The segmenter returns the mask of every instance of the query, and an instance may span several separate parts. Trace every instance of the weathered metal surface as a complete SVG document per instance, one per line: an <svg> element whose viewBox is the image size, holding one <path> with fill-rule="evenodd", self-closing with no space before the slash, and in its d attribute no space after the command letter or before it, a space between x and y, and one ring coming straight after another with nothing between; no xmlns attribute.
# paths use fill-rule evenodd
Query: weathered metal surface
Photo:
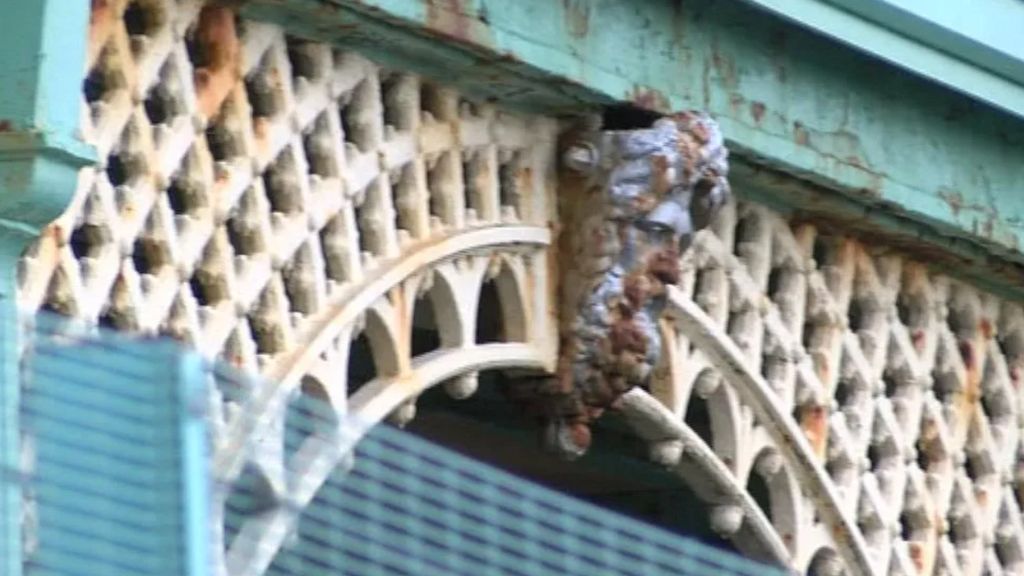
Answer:
<svg viewBox="0 0 1024 576"><path fill-rule="evenodd" d="M87 34L88 4L82 1L66 12L54 3L41 1L29 3L5 2L5 19L9 24L0 56L0 82L4 87L0 99L0 225L26 234L23 243L30 240L32 234L59 214L71 199L78 167L91 159L91 150L80 141L78 133L80 79L85 57L85 42Z"/></svg>
<svg viewBox="0 0 1024 576"><path fill-rule="evenodd" d="M951 2L929 2L918 0L748 0L753 4L906 70L964 93L1020 117L1024 117L1024 50L1019 45L1020 30L1024 23L1024 7L1014 0L982 0L968 4Z"/></svg>
<svg viewBox="0 0 1024 576"><path fill-rule="evenodd" d="M197 68L194 73L199 112L207 118L216 116L225 100L242 76L241 48L235 28L235 12L222 6L207 6L202 9L194 33L196 50L203 55L202 62L197 62Z"/></svg>
<svg viewBox="0 0 1024 576"><path fill-rule="evenodd" d="M98 0L94 5L88 61L74 73L70 95L83 138L95 146L101 159L80 170L74 199L24 253L16 242L0 244L9 260L5 280L25 313L49 308L89 325L107 324L126 331L174 336L204 354L273 379L258 390L212 389L210 451L215 476L228 487L247 470L262 476L267 498L238 519L244 537L231 540L223 525L226 493L214 491L209 539L216 573L259 574L271 563L297 515L344 455L344 446L316 439L286 448L283 436L295 398L313 396L370 427L389 415L400 424L413 418L417 396L436 384L461 397L473 393L476 371L502 368L553 372L557 356L552 281L547 276L555 208L556 120L478 101L408 70L380 66L359 54L288 36L287 28L245 19L219 1ZM432 317L433 349L417 349L413 326L419 316ZM21 358L11 333L0 333L10 368ZM302 461L292 477L284 466Z"/></svg>
<svg viewBox="0 0 1024 576"><path fill-rule="evenodd" d="M1020 135L1024 122L739 3L598 0L593 2L499 1L429 2L425 0L323 1L248 0L243 11L256 17L286 21L299 32L385 54L391 59L426 65L429 73L490 98L551 111L580 111L580 105L625 101L662 110L696 108L708 110L722 125L734 154L838 192L867 210L902 215L904 225L940 235L974 243L1002 258L1023 261L1024 197L1017 189L1024 180L1024 143ZM453 34L452 18L469 26L470 34Z"/></svg>
<svg viewBox="0 0 1024 576"><path fill-rule="evenodd" d="M958 226L922 201L933 189L964 215L988 210L973 196L941 181L982 165L989 192L1013 186L1018 143L991 144L1005 118L980 108L938 123L928 114L956 99L781 25L731 5L610 2L340 1L249 2L251 14L300 18L285 27L238 19L219 2L177 3L177 19L157 18L170 3L96 0L82 126L109 159L85 170L79 199L22 261L22 301L134 330L169 333L276 379L246 398L251 424L239 420L240 400L216 391L214 458L227 483L251 465L264 475L275 510L244 519L255 548L214 540L215 560L245 574L262 572L284 541L297 507L305 506L342 455L338 446L312 437L293 454L304 464L289 482L282 432L295 396L316 396L373 424L389 413L402 423L414 416L416 395L441 382L457 397L472 393L475 370L502 368L560 373L540 391L555 443L571 455L586 449L588 424L628 389L646 385L657 398L640 423L655 461L677 469L713 507L709 518L716 532L812 573L837 573L839 555L866 574L862 535L879 572L988 567L1010 572L1024 560L1024 533L1010 478L1019 445L1016 421L1022 323L1020 310L890 253L895 244L952 259L966 253L981 274L1001 236L962 233L956 242L933 240ZM765 207L729 204L678 265L679 241L708 220L694 215L695 196L719 201L725 189L723 143L703 116L676 116L634 134L580 136L566 163L592 175L558 188L568 210L560 216L554 206L555 124L550 117L520 117L480 98L579 114L594 104L626 99L639 107L664 110L685 99L707 105L727 127L733 149L741 149L751 194L822 224L793 226ZM418 302L432 300L440 349L415 352L411 336ZM565 276L563 364L555 366L555 275L562 266L574 272ZM350 339L369 339L376 379L348 378L353 356ZM832 222L887 234L876 248L826 233ZM654 325L677 281L682 310L700 322ZM479 308L502 311L501 343L478 336ZM851 91L841 65L897 82L898 93L862 82ZM322 36L385 59L381 68L356 53L290 36ZM494 283L500 303L480 304L485 283ZM549 228L562 229L560 250L549 250ZM958 483L929 496L931 479ZM759 478L769 487L766 503L749 481ZM706 423L689 412L703 402Z"/></svg>
<svg viewBox="0 0 1024 576"><path fill-rule="evenodd" d="M1024 84L1024 44L1020 40L1020 34L1024 27L1024 4L1016 0L978 0L972 3L950 2L932 2L928 0L827 0L828 2L867 19L874 23L894 29L897 33L931 47L941 49L957 58L1001 75L1019 84Z"/></svg>
<svg viewBox="0 0 1024 576"><path fill-rule="evenodd" d="M1008 298L1024 300L1024 266L1010 255L964 237L951 236L935 223L922 223L897 210L866 206L852 198L804 180L799 180L779 171L734 157L731 167L731 179L738 195L773 207L794 221L833 227L880 242L918 258L941 270L954 271L956 275Z"/></svg>
<svg viewBox="0 0 1024 576"><path fill-rule="evenodd" d="M658 323L665 304L667 286L680 282L679 255L689 246L695 233L706 226L729 197L727 151L716 123L704 114L684 112L656 121L650 128L582 134L571 141L564 155L565 168L582 175L583 180L564 189L560 213L565 261L562 271L561 338L560 359L556 376L518 384L510 390L513 397L528 404L547 421L546 443L553 449L570 458L579 456L590 446L590 423L633 387L647 386L663 347Z"/></svg>

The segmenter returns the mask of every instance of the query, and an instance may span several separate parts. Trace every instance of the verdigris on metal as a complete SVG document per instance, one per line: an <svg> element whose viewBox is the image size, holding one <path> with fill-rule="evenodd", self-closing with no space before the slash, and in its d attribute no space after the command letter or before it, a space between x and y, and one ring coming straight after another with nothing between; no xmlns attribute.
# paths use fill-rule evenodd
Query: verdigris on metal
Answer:
<svg viewBox="0 0 1024 576"><path fill-rule="evenodd" d="M1024 263L1024 195L1017 189L1024 180L1024 121L797 26L749 4L731 2L652 0L631 3L624 0L499 2L495 0L432 2L424 0L247 0L243 14L284 22L298 32L379 54L389 62L416 67L481 97L558 113L579 113L588 107L623 101L663 111L694 108L707 110L722 126L733 154L828 189L874 212L895 214L918 235L939 246L952 237L971 245L978 263L993 256Z"/></svg>
<svg viewBox="0 0 1024 576"><path fill-rule="evenodd" d="M5 471L16 470L19 462L19 340L15 294L17 263L22 251L42 227L64 210L75 190L78 168L91 158L90 150L76 137L90 2L53 0L1 0L5 22L0 52L0 177L0 299L2 372L0 382L0 450ZM3 482L0 497L0 573L13 576L21 573L21 490L19 482Z"/></svg>
<svg viewBox="0 0 1024 576"><path fill-rule="evenodd" d="M667 287L680 281L679 254L689 246L695 232L707 226L715 213L729 198L727 150L717 125L705 114L685 111L656 121L650 128L581 133L565 152L565 168L580 173L583 181L567 187L560 205L566 263L562 275L562 318L560 358L556 376L525 382L510 390L515 398L526 401L547 423L546 439L548 446L571 459L583 454L591 443L589 424L632 388L647 385L662 350L658 323L665 306Z"/></svg>

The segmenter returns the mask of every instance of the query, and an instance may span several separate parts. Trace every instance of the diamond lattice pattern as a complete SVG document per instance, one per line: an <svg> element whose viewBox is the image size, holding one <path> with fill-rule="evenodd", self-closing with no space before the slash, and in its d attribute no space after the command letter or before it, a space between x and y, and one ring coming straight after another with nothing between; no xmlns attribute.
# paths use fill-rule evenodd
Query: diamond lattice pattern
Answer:
<svg viewBox="0 0 1024 576"><path fill-rule="evenodd" d="M778 444L741 401L734 386L721 385L715 363L690 344L693 332L673 329L670 373L652 391L712 448L728 473L714 482L747 490L771 523L771 539L784 545L789 561L812 573L859 572L841 565L833 548L837 535L822 535L817 517L827 505L854 520L875 572L879 574L1017 574L1024 570L1021 510L1020 378L1024 356L1024 315L1021 307L959 281L884 246L871 245L812 224L791 224L781 215L759 205L742 203L728 207L715 224L713 233L703 234L686 260L685 298L696 303L743 354L747 370L763 383L779 407L798 424L837 498L814 502L800 492L809 470L790 462L780 462ZM718 518L721 532L734 535L740 527Z"/></svg>

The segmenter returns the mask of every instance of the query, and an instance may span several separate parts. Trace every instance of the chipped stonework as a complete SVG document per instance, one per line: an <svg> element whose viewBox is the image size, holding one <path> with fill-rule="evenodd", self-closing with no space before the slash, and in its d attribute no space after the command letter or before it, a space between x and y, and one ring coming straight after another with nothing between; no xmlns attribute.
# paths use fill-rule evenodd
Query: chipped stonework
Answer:
<svg viewBox="0 0 1024 576"><path fill-rule="evenodd" d="M716 123L703 113L685 112L658 120L651 128L593 133L573 142L563 158L565 168L579 174L579 194L566 200L563 220L563 316L560 361L556 377L516 387L519 397L538 402L542 416L548 420L546 443L569 458L581 455L590 444L589 424L623 394L636 386L646 387L662 348L657 324L665 303L665 286L678 283L680 254L688 247L694 233L704 227L729 196L727 151Z"/></svg>

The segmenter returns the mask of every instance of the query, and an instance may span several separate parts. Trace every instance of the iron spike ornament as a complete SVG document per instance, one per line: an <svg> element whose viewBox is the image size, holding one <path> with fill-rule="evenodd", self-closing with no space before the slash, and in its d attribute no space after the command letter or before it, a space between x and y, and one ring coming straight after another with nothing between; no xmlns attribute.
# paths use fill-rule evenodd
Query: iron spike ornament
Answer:
<svg viewBox="0 0 1024 576"><path fill-rule="evenodd" d="M562 155L563 168L579 181L560 207L563 223L562 314L559 363L556 375L514 385L514 394L545 421L545 446L570 459L584 455L591 442L590 424L632 387L647 387L662 350L658 322L665 306L666 286L680 282L680 256L689 246L695 233L708 225L717 211L729 198L727 150L717 123L701 112L683 112L658 119L651 126L639 129L599 131L578 136Z"/></svg>

